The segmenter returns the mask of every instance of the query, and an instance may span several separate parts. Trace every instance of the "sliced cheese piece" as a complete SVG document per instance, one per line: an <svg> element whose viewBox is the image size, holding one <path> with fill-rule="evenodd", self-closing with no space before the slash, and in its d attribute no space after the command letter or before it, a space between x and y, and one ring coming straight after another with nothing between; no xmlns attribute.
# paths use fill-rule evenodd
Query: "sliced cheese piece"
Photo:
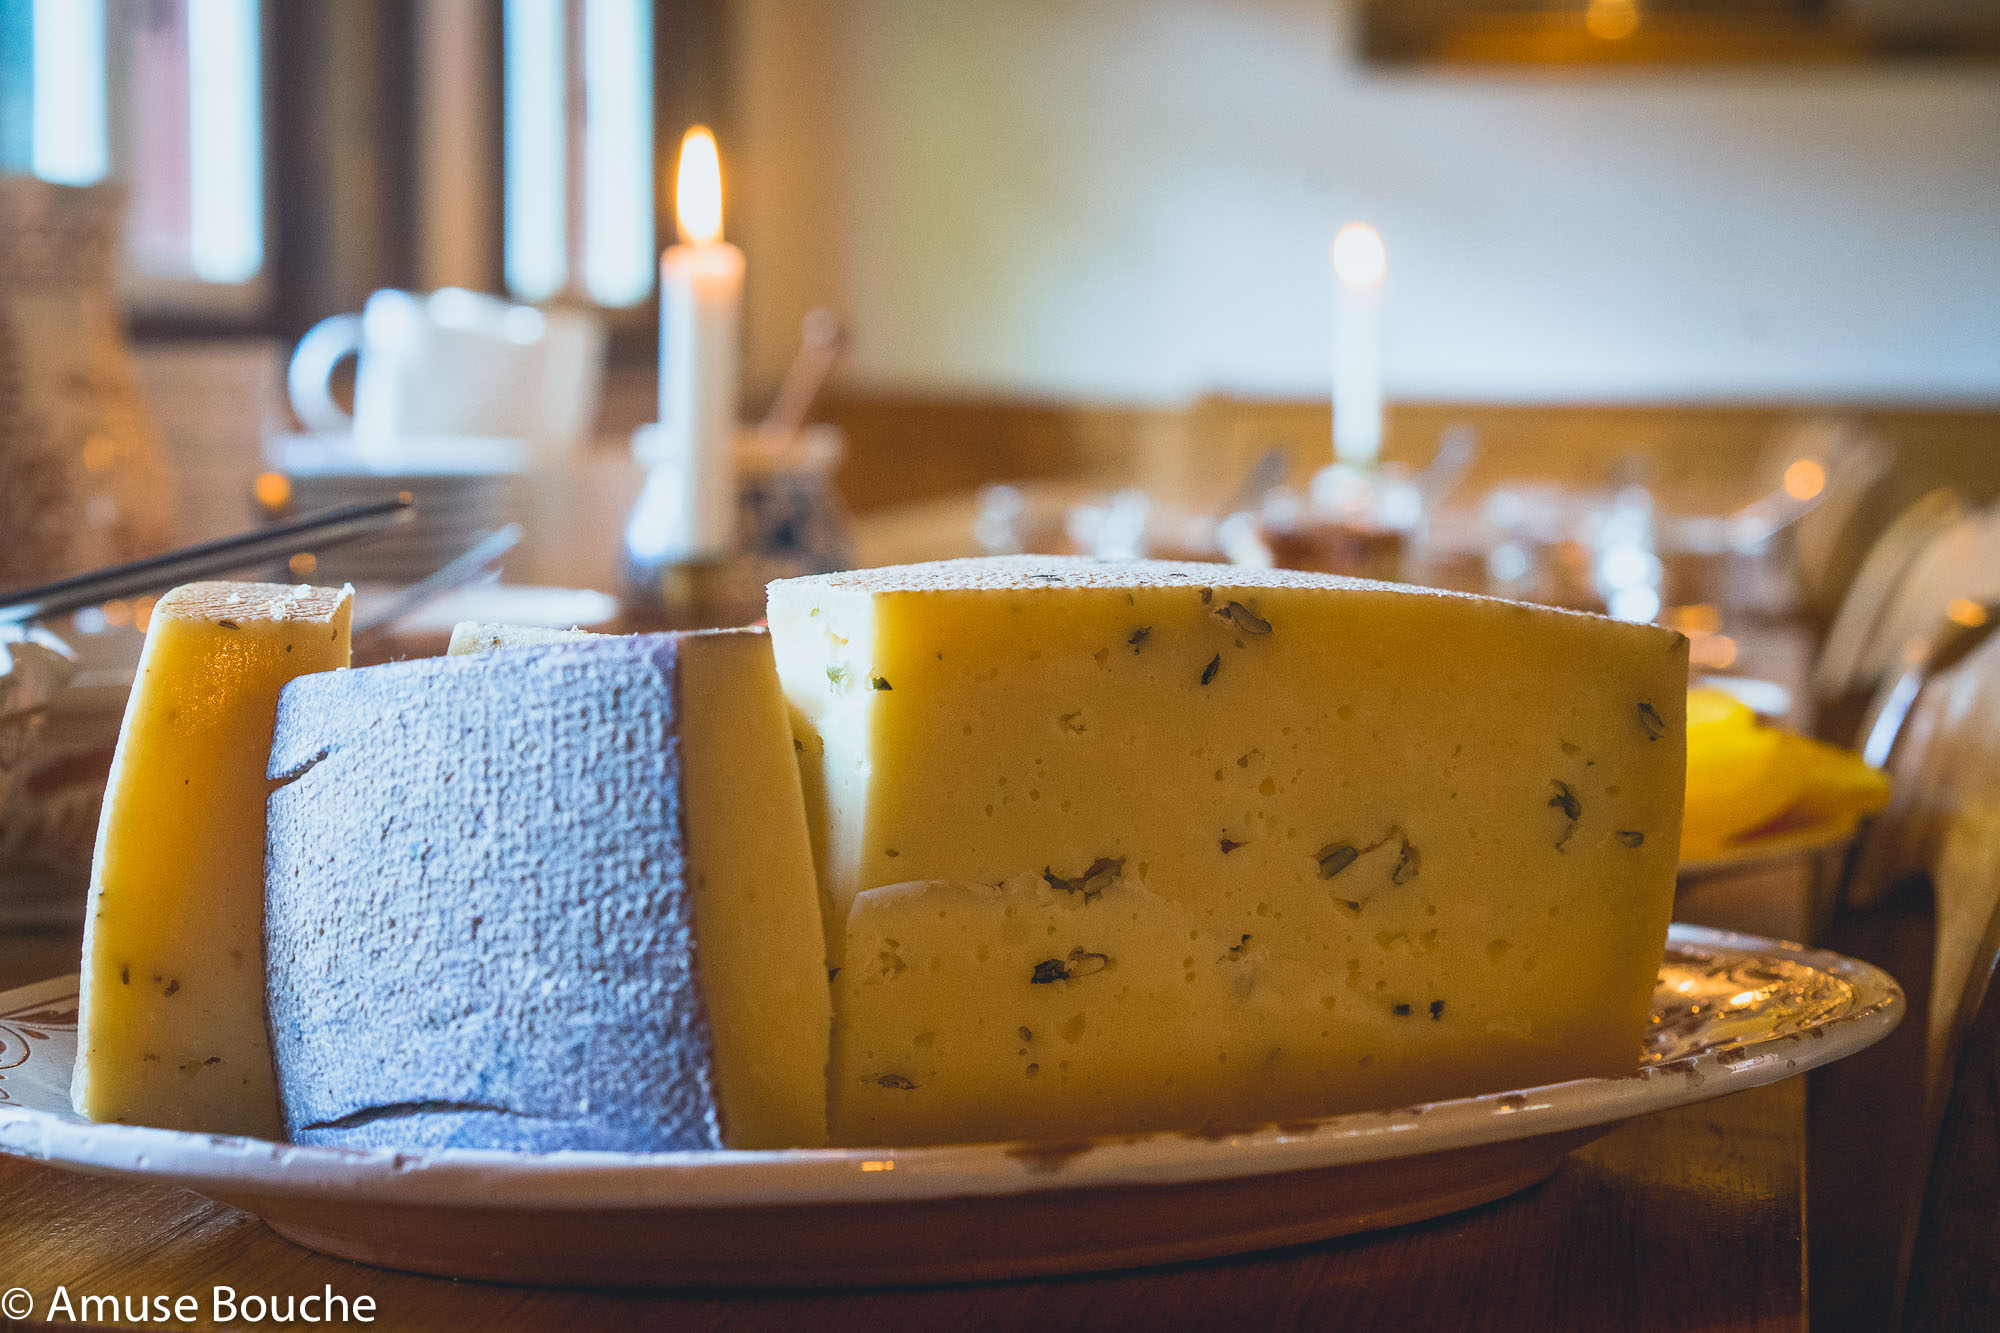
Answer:
<svg viewBox="0 0 2000 1333"><path fill-rule="evenodd" d="M837 964L831 1112L834 1143L925 1143L1269 1121L1627 1071L1636 1066L1671 903L1682 802L1687 641L1659 628L1485 599L1307 575L1199 565L1018 557L838 574L772 584L770 621L799 736Z"/></svg>
<svg viewBox="0 0 2000 1333"><path fill-rule="evenodd" d="M532 646L605 636L575 628L567 629L464 621L454 626L447 650L447 655L461 655L476 652L526 646Z"/></svg>
<svg viewBox="0 0 2000 1333"><path fill-rule="evenodd" d="M71 1090L76 1111L90 1119L276 1138L279 1126L264 1012L262 946L265 768L279 689L299 675L347 666L352 590L246 583L197 583L174 589L155 605L117 746L99 825L83 944L77 1060Z"/></svg>
<svg viewBox="0 0 2000 1333"><path fill-rule="evenodd" d="M820 918L792 740L766 634L756 630L571 640L503 653L415 660L300 681L281 701L269 772L286 783L270 799L266 942L271 1023L286 1127L297 1142L645 1151L806 1146L823 1142L830 1005Z"/></svg>

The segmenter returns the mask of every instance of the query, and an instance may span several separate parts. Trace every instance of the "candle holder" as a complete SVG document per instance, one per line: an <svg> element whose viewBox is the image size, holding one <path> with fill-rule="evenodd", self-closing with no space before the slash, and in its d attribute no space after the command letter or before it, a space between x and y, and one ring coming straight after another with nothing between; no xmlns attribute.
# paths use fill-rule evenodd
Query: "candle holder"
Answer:
<svg viewBox="0 0 2000 1333"><path fill-rule="evenodd" d="M729 460L733 489L728 539L722 546L705 537L695 497L703 485L688 459L661 448L662 432L653 424L634 434L634 453L649 467L648 478L625 529L623 565L628 615L639 622L677 628L747 624L763 617L764 586L771 580L845 568L852 563L852 524L833 480L845 453L844 436L836 426L816 424L794 432L738 427Z"/></svg>

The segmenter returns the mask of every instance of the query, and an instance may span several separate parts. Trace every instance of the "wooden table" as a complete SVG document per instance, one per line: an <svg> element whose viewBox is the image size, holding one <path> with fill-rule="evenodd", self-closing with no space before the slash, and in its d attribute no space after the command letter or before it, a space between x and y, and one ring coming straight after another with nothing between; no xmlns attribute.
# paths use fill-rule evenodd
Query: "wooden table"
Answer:
<svg viewBox="0 0 2000 1333"><path fill-rule="evenodd" d="M944 1288L769 1294L576 1293L463 1283L378 1270L320 1256L283 1241L252 1217L180 1190L83 1177L0 1157L0 1288L26 1287L43 1310L55 1291L136 1296L196 1294L205 1313L217 1283L247 1294L372 1296L380 1328L775 1330L845 1328L874 1333L897 1329L1111 1330L1124 1328L1470 1330L1795 1330L1805 1327L1805 1081L1799 1079L1642 1119L1577 1152L1547 1183L1496 1204L1390 1232L1242 1258L1101 1276ZM1707 884L1682 899L1677 918L1795 939L1804 933L1805 874L1791 871ZM0 938L0 988L74 969L75 939L54 934Z"/></svg>

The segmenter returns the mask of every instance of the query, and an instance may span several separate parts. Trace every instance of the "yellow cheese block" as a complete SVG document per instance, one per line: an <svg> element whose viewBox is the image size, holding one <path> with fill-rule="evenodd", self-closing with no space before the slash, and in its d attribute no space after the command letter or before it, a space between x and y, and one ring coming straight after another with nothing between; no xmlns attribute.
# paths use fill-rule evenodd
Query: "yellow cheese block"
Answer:
<svg viewBox="0 0 2000 1333"><path fill-rule="evenodd" d="M770 622L799 740L836 971L830 1118L834 1143L925 1143L1260 1122L1627 1071L1636 1065L1670 911L1682 806L1687 641L1671 631L1541 608L1318 576L1199 565L1016 557L829 575L772 584Z"/></svg>
<svg viewBox="0 0 2000 1333"><path fill-rule="evenodd" d="M730 1146L752 1148L819 1146L825 1143L825 1079L831 1018L820 926L823 910L802 815L799 773L767 634L753 630L684 635L679 661L683 815L703 1001L713 1040L722 1127Z"/></svg>
<svg viewBox="0 0 2000 1333"><path fill-rule="evenodd" d="M265 1016L262 928L267 760L278 690L295 676L348 665L351 590L247 583L196 583L173 590L154 609L113 762L97 839L83 946L77 1063L71 1092L77 1112L92 1119L198 1131L280 1137Z"/></svg>

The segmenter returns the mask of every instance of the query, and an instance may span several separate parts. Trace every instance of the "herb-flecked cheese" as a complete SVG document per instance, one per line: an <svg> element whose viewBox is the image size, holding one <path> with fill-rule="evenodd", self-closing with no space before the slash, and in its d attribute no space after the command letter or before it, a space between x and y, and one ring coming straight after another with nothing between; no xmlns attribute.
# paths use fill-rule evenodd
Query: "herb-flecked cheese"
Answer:
<svg viewBox="0 0 2000 1333"><path fill-rule="evenodd" d="M282 696L270 756L269 844L266 927L270 1025L286 1129L296 1141L324 1144L645 1150L806 1147L824 1142L829 1003L821 920L788 721L766 635L757 630L585 638L371 667L303 681Z"/></svg>
<svg viewBox="0 0 2000 1333"><path fill-rule="evenodd" d="M162 597L154 608L109 777L94 857L80 975L79 1049L71 1089L75 1109L88 1118L196 1131L277 1137L278 1120L264 1010L262 947L265 767L279 690L297 676L348 665L351 590L248 583L185 584Z"/></svg>
<svg viewBox="0 0 2000 1333"><path fill-rule="evenodd" d="M769 617L798 736L836 971L830 1113L834 1143L924 1143L1262 1122L1629 1071L1635 1065L1669 918L1681 813L1687 642L1669 630L1506 602L1303 574L1187 564L1014 557L826 575L772 584Z"/></svg>

